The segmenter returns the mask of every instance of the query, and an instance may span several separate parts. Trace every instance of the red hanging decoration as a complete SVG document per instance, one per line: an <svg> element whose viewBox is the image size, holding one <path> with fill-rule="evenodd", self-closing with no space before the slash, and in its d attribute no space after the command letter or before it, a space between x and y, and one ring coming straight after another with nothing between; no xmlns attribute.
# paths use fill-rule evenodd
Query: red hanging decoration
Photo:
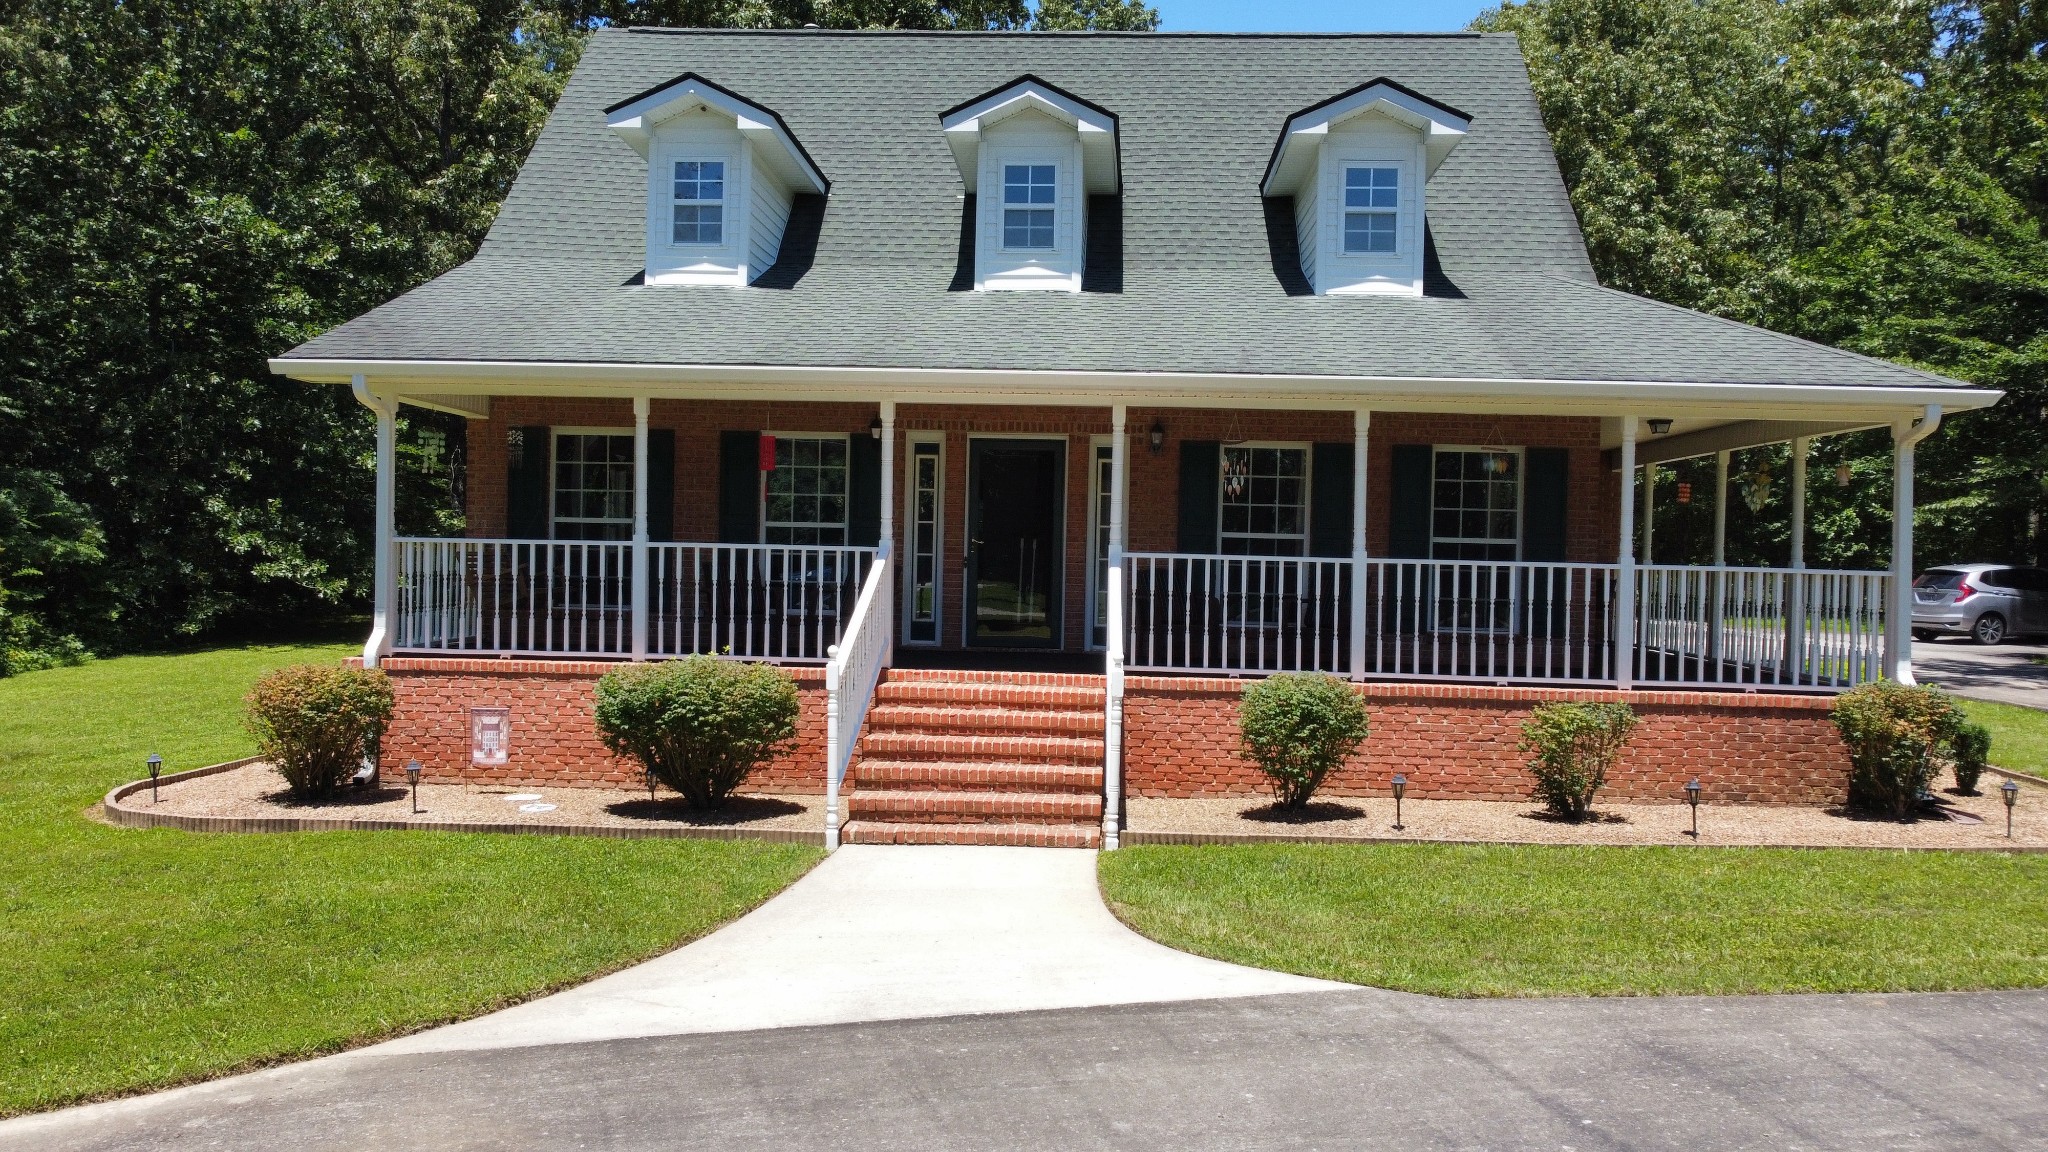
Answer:
<svg viewBox="0 0 2048 1152"><path fill-rule="evenodd" d="M1677 503L1681 505L1688 505L1690 501L1692 488L1689 482L1681 481L1677 486Z"/></svg>
<svg viewBox="0 0 2048 1152"><path fill-rule="evenodd" d="M759 437L758 462L758 469L763 472L773 472L776 467L776 438L771 435L763 435Z"/></svg>

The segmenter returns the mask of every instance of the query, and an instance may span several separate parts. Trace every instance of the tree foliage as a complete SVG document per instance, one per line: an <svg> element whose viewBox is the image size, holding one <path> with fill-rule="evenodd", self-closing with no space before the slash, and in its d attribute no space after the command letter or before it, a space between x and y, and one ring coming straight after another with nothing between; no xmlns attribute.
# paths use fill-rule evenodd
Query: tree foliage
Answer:
<svg viewBox="0 0 2048 1152"><path fill-rule="evenodd" d="M1920 451L1918 549L1924 562L1983 559L2040 562L2048 530L2048 202L2048 12L2035 0L1536 0L1483 13L1476 28L1516 32L1596 269L1605 284L2007 391L1997 409L1953 417ZM1811 492L1810 554L1819 564L1875 566L1888 562L1889 445L1882 432L1818 441L1813 467L1823 476L1845 461L1854 474L1847 489L1819 482ZM1737 471L1775 479L1761 511L1731 502L1731 561L1784 561L1787 461L1781 445L1738 455ZM1680 515L1675 538L1669 559L1704 560L1708 537ZM1672 477L1711 497L1711 460ZM1660 496L1659 534L1676 503L1670 490Z"/></svg>
<svg viewBox="0 0 2048 1152"><path fill-rule="evenodd" d="M368 588L372 421L344 389L298 385L269 374L266 359L461 262L479 243L590 29L605 24L1037 29L1153 27L1157 13L1128 0L533 0L0 0L0 649L19 665L79 651L156 644L233 624L360 607ZM458 529L462 422L407 410L400 433L402 530Z"/></svg>

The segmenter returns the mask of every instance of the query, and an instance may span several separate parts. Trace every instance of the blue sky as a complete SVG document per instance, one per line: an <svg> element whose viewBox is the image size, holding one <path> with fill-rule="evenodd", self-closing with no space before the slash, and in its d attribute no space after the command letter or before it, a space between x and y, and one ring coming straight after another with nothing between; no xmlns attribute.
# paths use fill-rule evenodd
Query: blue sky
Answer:
<svg viewBox="0 0 2048 1152"><path fill-rule="evenodd" d="M1496 5L1475 0L1151 0L1162 17L1162 31L1267 32L1419 32L1460 30L1482 9Z"/></svg>

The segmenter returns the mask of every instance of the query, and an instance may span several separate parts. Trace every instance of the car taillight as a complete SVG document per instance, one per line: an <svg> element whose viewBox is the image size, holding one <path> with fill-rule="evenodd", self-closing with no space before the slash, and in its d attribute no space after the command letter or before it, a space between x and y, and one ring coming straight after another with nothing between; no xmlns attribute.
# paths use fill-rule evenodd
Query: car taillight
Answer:
<svg viewBox="0 0 2048 1152"><path fill-rule="evenodd" d="M1969 597L1975 594L1976 590L1971 587L1966 581L1957 584L1956 597L1958 601Z"/></svg>

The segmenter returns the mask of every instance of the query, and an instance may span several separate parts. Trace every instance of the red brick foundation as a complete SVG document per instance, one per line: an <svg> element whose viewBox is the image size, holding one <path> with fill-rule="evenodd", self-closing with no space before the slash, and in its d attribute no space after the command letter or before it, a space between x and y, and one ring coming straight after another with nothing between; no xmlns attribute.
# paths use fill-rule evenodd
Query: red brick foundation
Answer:
<svg viewBox="0 0 2048 1152"><path fill-rule="evenodd" d="M1408 776L1407 796L1429 799L1518 799L1528 796L1527 756L1517 749L1519 725L1535 705L1549 701L1628 701L1642 721L1602 795L1619 800L1683 800L1682 784L1697 775L1708 799L1720 803L1830 805L1846 799L1848 755L1829 716L1827 697L1699 692L1639 692L1417 684L1363 685L1372 731L1359 757L1331 777L1321 793L1334 796L1388 795L1392 774ZM1245 680L1131 677L1126 688L1125 790L1128 795L1163 798L1267 793L1266 778L1238 756L1237 706Z"/></svg>
<svg viewBox="0 0 2048 1152"><path fill-rule="evenodd" d="M594 685L616 663L589 661L410 658L388 658L382 665L392 681L397 706L381 750L380 767L386 777L401 779L407 760L419 759L427 776L441 780L593 787L639 787L644 779L636 764L613 756L601 745L594 724ZM793 668L801 703L797 740L791 750L754 774L746 788L768 792L820 792L824 791L825 693L823 668ZM470 708L503 707L510 709L509 758L503 766L485 767L471 763Z"/></svg>

